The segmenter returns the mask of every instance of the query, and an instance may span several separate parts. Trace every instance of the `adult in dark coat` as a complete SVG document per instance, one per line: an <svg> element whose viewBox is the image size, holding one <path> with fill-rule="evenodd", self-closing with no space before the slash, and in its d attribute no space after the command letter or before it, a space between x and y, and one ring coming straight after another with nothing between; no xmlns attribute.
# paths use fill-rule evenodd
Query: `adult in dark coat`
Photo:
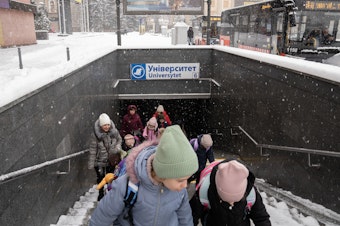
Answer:
<svg viewBox="0 0 340 226"><path fill-rule="evenodd" d="M136 113L137 109L136 105L129 105L127 109L128 113L123 116L122 124L121 126L120 133L121 137L125 137L125 135L130 134L136 135L137 136L142 134L143 132L144 127L140 117L138 113L137 112Z"/></svg>
<svg viewBox="0 0 340 226"><path fill-rule="evenodd" d="M193 215L194 225L198 225L198 221L200 218L203 226L250 226L250 219L252 220L255 226L271 226L270 217L267 212L261 196L257 189L254 186L255 178L254 174L247 169L243 164L236 160L225 160L213 167L210 176L210 184L207 191L207 195L210 207L208 208L203 205L200 201L198 192L197 191L190 201ZM247 207L248 202L247 197L253 189L255 199L250 208Z"/></svg>
<svg viewBox="0 0 340 226"><path fill-rule="evenodd" d="M195 44L194 43L194 39L193 41L194 34L193 29L194 28L190 27L189 28L187 31L188 44L191 45Z"/></svg>

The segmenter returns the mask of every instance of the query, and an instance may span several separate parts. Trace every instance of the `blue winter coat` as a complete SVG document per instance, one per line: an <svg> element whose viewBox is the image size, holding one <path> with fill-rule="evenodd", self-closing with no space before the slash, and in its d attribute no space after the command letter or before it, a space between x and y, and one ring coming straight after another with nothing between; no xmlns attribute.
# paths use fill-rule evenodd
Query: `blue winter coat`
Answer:
<svg viewBox="0 0 340 226"><path fill-rule="evenodd" d="M146 148L137 155L134 164L136 175L140 182L137 200L132 210L134 225L139 226L189 226L193 225L192 214L188 199L188 194L185 188L181 192L171 191L162 185L154 185L150 179L147 172L147 159L155 153L156 147L152 146L147 148ZM126 189L128 176L125 175L113 181L111 190L104 197L100 202L91 217L90 222L90 226L110 226L117 218L122 226L129 226L129 222L123 218L122 213L124 209L124 197L126 193Z"/></svg>

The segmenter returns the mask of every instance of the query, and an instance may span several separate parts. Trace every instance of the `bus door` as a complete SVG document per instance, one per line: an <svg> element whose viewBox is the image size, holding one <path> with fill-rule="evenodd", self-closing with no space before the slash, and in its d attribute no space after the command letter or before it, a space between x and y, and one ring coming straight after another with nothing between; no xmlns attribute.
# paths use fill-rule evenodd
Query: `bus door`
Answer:
<svg viewBox="0 0 340 226"><path fill-rule="evenodd" d="M219 39L220 45L235 47L237 47L238 33L238 17L225 14L222 14L221 21L220 29L219 34Z"/></svg>
<svg viewBox="0 0 340 226"><path fill-rule="evenodd" d="M284 15L281 11L280 13L272 15L272 21L273 21L272 25L273 25L271 29L272 29L272 38L271 42L272 48L272 53L281 55L282 54L284 53L285 44L284 31Z"/></svg>

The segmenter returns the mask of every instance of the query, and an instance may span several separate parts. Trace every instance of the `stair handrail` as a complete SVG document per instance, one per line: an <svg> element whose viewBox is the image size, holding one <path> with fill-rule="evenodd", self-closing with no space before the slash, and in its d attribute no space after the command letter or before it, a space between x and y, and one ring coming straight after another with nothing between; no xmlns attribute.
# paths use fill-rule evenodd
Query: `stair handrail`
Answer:
<svg viewBox="0 0 340 226"><path fill-rule="evenodd" d="M245 129L240 126L234 126L237 128L249 139L254 143L257 148L260 148L261 152L261 155L265 156L269 156L267 155L263 155L262 150L263 148L277 150L294 152L298 152L308 154L308 165L311 167L320 167L320 164L311 164L310 156L311 154L318 155L336 157L340 158L340 152L338 152L323 150L314 149L302 148L295 147L283 146L264 144L259 144ZM236 134L232 132L232 135L236 135Z"/></svg>
<svg viewBox="0 0 340 226"><path fill-rule="evenodd" d="M86 153L90 150L88 149L82 151L65 156L55 159L51 160L38 164L31 166L18 170L5 174L1 175L0 178L0 184L1 184L12 179L14 179L18 177L32 172L51 165L73 158ZM57 174L65 174L67 173L57 171Z"/></svg>

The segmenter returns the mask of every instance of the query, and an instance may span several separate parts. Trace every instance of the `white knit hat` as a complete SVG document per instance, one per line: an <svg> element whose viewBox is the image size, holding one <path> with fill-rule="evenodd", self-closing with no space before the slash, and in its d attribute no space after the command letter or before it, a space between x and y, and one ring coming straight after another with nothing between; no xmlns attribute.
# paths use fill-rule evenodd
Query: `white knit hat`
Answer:
<svg viewBox="0 0 340 226"><path fill-rule="evenodd" d="M109 116L105 113L102 113L99 117L99 125L102 126L107 124L111 125L111 120Z"/></svg>
<svg viewBox="0 0 340 226"><path fill-rule="evenodd" d="M160 112L158 113L163 112L164 112L164 108L163 105L159 105L157 108L157 112Z"/></svg>

